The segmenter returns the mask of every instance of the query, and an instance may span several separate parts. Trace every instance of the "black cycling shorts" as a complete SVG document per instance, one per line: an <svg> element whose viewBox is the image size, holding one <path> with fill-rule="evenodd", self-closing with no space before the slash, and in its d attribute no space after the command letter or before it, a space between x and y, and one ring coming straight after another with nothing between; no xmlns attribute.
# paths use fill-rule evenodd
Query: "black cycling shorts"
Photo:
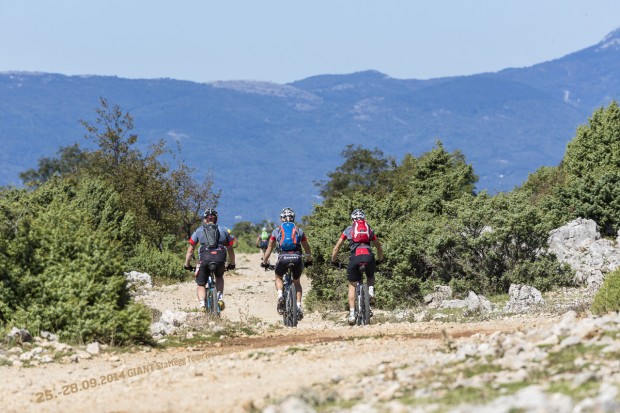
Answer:
<svg viewBox="0 0 620 413"><path fill-rule="evenodd" d="M293 279L298 280L301 276L303 267L302 262L302 256L298 253L294 252L292 253L281 253L278 255L278 259L275 266L275 274L278 276L282 276L287 273L289 263L294 263L293 272Z"/></svg>
<svg viewBox="0 0 620 413"><path fill-rule="evenodd" d="M211 271L209 266L209 262L201 262L196 279L196 283L200 286L205 286L207 282L208 277ZM214 262L216 265L214 277L218 278L223 277L226 268L225 261L221 262Z"/></svg>
<svg viewBox="0 0 620 413"><path fill-rule="evenodd" d="M350 282L357 282L362 280L362 274L358 265L363 262L367 263L366 269L366 273L367 279L373 279L375 274L376 266L374 255L370 254L362 254L358 255L351 255L347 269L347 277Z"/></svg>

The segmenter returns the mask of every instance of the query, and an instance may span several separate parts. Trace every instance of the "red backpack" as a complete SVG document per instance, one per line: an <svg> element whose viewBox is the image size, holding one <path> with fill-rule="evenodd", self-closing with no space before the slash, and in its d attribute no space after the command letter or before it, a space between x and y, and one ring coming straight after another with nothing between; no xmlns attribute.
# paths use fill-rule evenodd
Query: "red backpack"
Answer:
<svg viewBox="0 0 620 413"><path fill-rule="evenodd" d="M352 227L352 238L353 242L358 243L369 243L371 240L371 229L364 219L354 220Z"/></svg>

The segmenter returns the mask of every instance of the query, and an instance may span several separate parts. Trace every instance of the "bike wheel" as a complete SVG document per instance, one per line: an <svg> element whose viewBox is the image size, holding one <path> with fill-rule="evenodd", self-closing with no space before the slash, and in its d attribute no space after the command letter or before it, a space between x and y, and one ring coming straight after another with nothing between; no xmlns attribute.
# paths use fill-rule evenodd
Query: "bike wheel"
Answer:
<svg viewBox="0 0 620 413"><path fill-rule="evenodd" d="M289 312L290 320L290 326L292 327L296 327L298 323L297 309L296 300L296 288L294 284L291 284L289 290L289 297L290 308Z"/></svg>
<svg viewBox="0 0 620 413"><path fill-rule="evenodd" d="M369 297L368 286L364 284L364 285L357 285L356 304L356 325L368 325L370 321L370 306Z"/></svg>
<svg viewBox="0 0 620 413"><path fill-rule="evenodd" d="M211 288L207 290L207 314L210 316L219 316L220 311L218 303L217 294L215 288Z"/></svg>

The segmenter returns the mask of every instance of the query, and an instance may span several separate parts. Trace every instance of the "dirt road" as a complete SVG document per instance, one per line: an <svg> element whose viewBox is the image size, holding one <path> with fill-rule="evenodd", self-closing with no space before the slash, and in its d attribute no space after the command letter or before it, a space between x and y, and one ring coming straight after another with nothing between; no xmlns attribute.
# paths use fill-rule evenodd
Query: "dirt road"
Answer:
<svg viewBox="0 0 620 413"><path fill-rule="evenodd" d="M226 275L226 307L223 318L256 327L260 334L237 337L223 337L217 342L195 340L188 346L159 349L144 348L136 352L126 353L106 352L92 359L69 364L51 363L29 368L0 366L0 410L7 412L199 412L240 412L261 409L271 401L301 392L313 384L330 382L337 383L344 377L375 371L384 363L413 364L423 359L433 350L445 345L442 330L452 337L465 337L479 332L512 331L548 321L543 319L516 318L485 323L457 324L435 322L425 323L387 323L362 327L349 327L344 323L345 313L330 318L320 314L307 314L296 329L284 329L275 310L276 294L273 282L273 272L266 273L259 266L259 255L239 255L237 262L238 271ZM157 288L148 298L149 303L162 311L196 308L195 285L185 284ZM310 288L304 276L305 292Z"/></svg>

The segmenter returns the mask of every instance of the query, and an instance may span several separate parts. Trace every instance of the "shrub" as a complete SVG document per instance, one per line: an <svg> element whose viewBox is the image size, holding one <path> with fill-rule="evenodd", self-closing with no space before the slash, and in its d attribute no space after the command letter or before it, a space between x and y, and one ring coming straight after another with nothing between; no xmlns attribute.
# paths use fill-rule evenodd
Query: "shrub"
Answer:
<svg viewBox="0 0 620 413"><path fill-rule="evenodd" d="M80 342L95 340L116 344L149 340L150 315L146 308L132 301L128 293L123 272L124 254L118 231L123 225L124 219L107 221L104 226L81 201L90 189L90 184L80 185L53 178L32 193L9 191L0 198L0 214L3 224L0 228L0 239L7 240L0 245L3 264L0 268L0 297L2 301L0 319L3 328L17 326L29 329L33 333L43 330L55 332L63 339ZM114 202L104 202L112 208ZM112 217L115 211L109 210Z"/></svg>
<svg viewBox="0 0 620 413"><path fill-rule="evenodd" d="M177 251L171 251L165 247L162 252L150 242L142 241L134 249L134 254L129 260L127 264L129 268L126 270L134 270L147 273L155 279L159 279L162 281L176 281L183 280L186 275L183 270L184 260L184 254L182 255Z"/></svg>
<svg viewBox="0 0 620 413"><path fill-rule="evenodd" d="M591 309L592 313L600 315L605 314L611 311L620 311L620 269L616 269L615 271L608 273L602 285L595 295Z"/></svg>

